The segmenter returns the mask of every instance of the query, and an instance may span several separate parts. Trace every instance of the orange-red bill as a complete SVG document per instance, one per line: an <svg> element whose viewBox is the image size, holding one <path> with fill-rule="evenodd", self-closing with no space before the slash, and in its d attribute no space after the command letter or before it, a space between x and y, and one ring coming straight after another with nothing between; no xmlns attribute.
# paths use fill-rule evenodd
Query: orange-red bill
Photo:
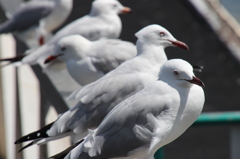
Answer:
<svg viewBox="0 0 240 159"><path fill-rule="evenodd" d="M40 46L44 45L45 41L43 36L40 36L39 40L39 44Z"/></svg>
<svg viewBox="0 0 240 159"><path fill-rule="evenodd" d="M132 12L132 10L128 7L124 7L122 11L120 12L123 14L127 14Z"/></svg>
<svg viewBox="0 0 240 159"><path fill-rule="evenodd" d="M187 50L189 50L189 47L184 43L180 41L173 41L169 40L171 43L177 47Z"/></svg>
<svg viewBox="0 0 240 159"><path fill-rule="evenodd" d="M57 59L58 56L52 56L52 55L48 57L44 62L44 64L46 64Z"/></svg>
<svg viewBox="0 0 240 159"><path fill-rule="evenodd" d="M198 85L202 87L205 87L204 83L198 78L197 77L193 77L193 79L191 80L187 80L188 82Z"/></svg>

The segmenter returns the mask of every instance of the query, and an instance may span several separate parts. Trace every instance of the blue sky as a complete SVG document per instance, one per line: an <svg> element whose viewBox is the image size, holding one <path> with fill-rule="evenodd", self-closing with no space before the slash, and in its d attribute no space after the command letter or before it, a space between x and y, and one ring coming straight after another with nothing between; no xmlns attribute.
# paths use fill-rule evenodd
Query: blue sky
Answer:
<svg viewBox="0 0 240 159"><path fill-rule="evenodd" d="M236 19L240 24L240 0L220 0L225 7Z"/></svg>

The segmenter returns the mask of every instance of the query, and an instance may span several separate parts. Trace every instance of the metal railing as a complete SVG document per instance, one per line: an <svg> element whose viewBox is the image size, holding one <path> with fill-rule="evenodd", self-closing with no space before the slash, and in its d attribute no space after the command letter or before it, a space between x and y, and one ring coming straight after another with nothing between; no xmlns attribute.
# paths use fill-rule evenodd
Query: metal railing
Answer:
<svg viewBox="0 0 240 159"><path fill-rule="evenodd" d="M230 159L240 159L240 126L237 124L240 124L240 111L236 111L232 112L220 112L206 113L202 113L196 121L192 126L196 126L219 125L232 125L231 133L230 138L230 148L231 146L230 153ZM154 154L155 159L164 159L164 150L165 149L161 148Z"/></svg>

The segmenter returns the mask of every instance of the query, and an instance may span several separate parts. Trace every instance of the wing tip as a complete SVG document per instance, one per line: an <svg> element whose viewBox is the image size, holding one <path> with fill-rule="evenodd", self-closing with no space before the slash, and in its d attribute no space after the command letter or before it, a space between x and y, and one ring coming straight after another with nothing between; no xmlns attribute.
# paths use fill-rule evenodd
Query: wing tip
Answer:
<svg viewBox="0 0 240 159"><path fill-rule="evenodd" d="M20 138L13 143L17 144L21 144L20 143L32 140L36 140L37 139L49 137L47 133L46 133L51 127L54 123L54 122L51 123L45 126L39 130L31 133L27 135Z"/></svg>
<svg viewBox="0 0 240 159"><path fill-rule="evenodd" d="M18 150L18 153L22 152L22 151L28 147L32 146L35 142L34 141L30 143Z"/></svg>
<svg viewBox="0 0 240 159"><path fill-rule="evenodd" d="M49 159L64 159L65 155L66 157L68 153L80 144L85 140L83 139L79 141L74 144L61 152L53 156L49 157Z"/></svg>

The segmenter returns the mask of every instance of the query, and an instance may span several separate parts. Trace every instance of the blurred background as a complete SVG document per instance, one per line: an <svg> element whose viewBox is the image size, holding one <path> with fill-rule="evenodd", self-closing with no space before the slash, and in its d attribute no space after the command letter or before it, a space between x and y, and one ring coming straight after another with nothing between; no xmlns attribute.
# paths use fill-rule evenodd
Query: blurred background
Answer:
<svg viewBox="0 0 240 159"><path fill-rule="evenodd" d="M224 113L229 112L223 119L221 114L218 114L217 119L211 122L211 115L208 122L195 124L183 134L180 138L163 148L164 159L170 159L174 158L183 159L211 159L215 158L220 159L239 159L240 142L240 116L238 112L240 109L240 46L240 0L175 0L171 1L167 0L119 0L123 5L129 7L133 10L133 14L129 15L121 15L123 27L120 39L136 42L135 33L142 28L150 24L159 24L166 28L173 34L175 38L184 42L191 48L188 52L177 48L166 48L168 59L177 58L181 58L189 62L194 65L200 65L204 66L203 72L195 74L205 83L205 92L206 100L203 112L205 113ZM15 138L35 130L40 126L45 124L45 120L34 119L22 114L21 89L28 87L32 90L31 95L36 91L40 92L35 96L41 96L45 89L40 87L36 77L31 70L19 72L19 70L9 66L12 71L16 71L8 77L5 68L1 69L0 82L2 82L0 94L0 159L11 158L32 158L34 154L27 155L27 153L16 154L17 149L13 143ZM76 19L89 13L92 0L74 0L74 7L70 16L63 26ZM23 53L26 49L25 45L19 41L7 44L2 38L0 39L1 55L5 51ZM0 20L5 18L4 11L7 6L12 6L12 11L20 4L20 0L0 0L2 4L0 15ZM15 106L13 115L6 114L6 100ZM29 148L28 153L35 151L39 154L47 153L45 148L40 148ZM35 105L31 104L31 111L46 113L46 109L37 108L35 111ZM29 99L24 100L38 104L43 99L38 97ZM10 97L5 95L9 88L17 90ZM20 88L21 79L32 79L24 84L24 88ZM3 83L4 79L16 79L14 83ZM27 124L28 130L23 130L24 123L32 121L31 126ZM45 117L48 115L42 115L31 114L37 118ZM52 119L56 120L56 114ZM67 143L67 140L61 144ZM10 47L6 49L2 48ZM11 145L10 141L13 141Z"/></svg>

